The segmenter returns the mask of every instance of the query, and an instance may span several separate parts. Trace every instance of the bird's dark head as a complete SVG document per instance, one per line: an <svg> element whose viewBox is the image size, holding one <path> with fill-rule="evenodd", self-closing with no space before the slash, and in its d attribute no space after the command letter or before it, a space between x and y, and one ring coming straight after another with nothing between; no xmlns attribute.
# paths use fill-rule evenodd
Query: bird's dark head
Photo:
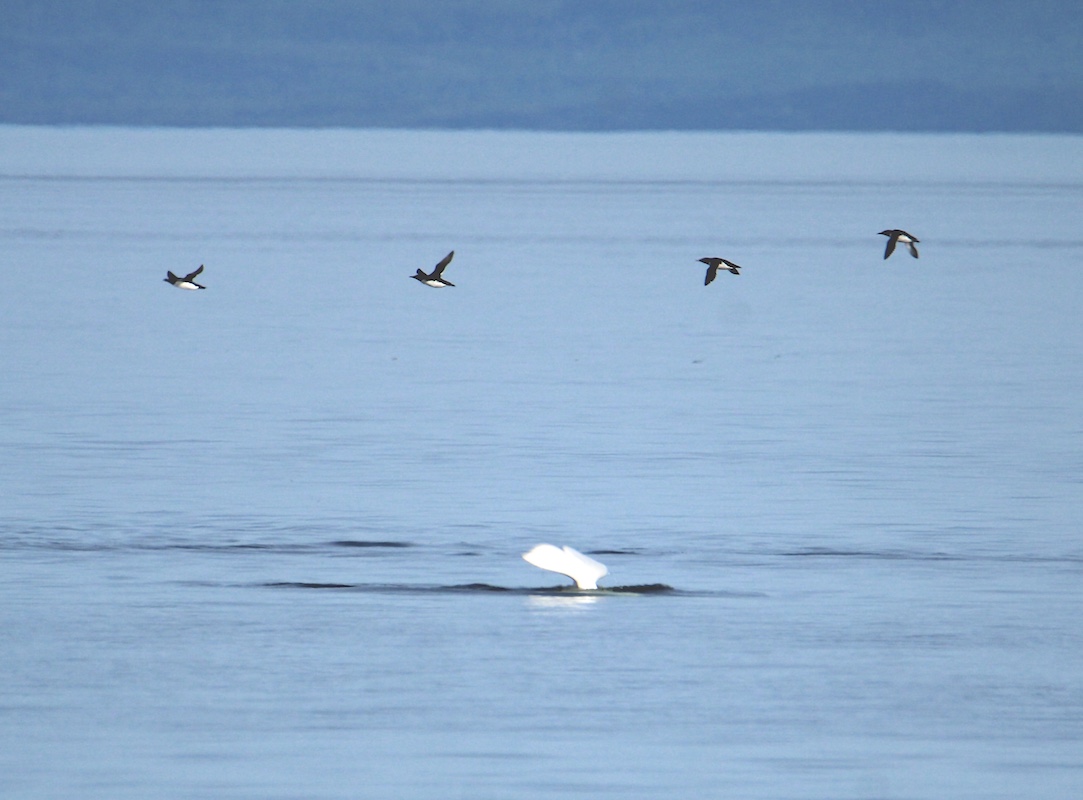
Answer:
<svg viewBox="0 0 1083 800"><path fill-rule="evenodd" d="M878 235L892 236L894 232L893 230L884 230L878 233Z"/></svg>

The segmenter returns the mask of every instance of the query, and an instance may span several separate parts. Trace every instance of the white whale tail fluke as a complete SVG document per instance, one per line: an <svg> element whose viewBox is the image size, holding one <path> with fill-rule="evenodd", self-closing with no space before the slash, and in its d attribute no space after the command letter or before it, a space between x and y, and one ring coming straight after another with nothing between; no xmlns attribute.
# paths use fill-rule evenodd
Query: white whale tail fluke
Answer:
<svg viewBox="0 0 1083 800"><path fill-rule="evenodd" d="M568 546L560 547L550 544L539 544L521 557L527 562L539 568L568 576L575 581L577 587L582 590L597 590L597 580L609 574L606 566Z"/></svg>

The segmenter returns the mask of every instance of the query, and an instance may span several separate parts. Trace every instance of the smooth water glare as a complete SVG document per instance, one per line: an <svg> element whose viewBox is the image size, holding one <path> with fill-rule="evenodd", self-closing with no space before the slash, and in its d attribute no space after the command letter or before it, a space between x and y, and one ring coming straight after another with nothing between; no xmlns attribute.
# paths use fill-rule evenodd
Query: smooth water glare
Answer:
<svg viewBox="0 0 1083 800"><path fill-rule="evenodd" d="M7 798L937 798L1083 797L1083 235L1083 139L1072 137L188 131L0 129L0 676L0 794ZM572 546L609 567L602 592L581 595L520 557L540 541ZM902 246L885 262L883 229L904 228L922 240L916 261ZM453 250L446 290L409 279ZM162 279L203 265L204 292L177 291ZM704 256L725 257L743 266L704 287Z"/></svg>

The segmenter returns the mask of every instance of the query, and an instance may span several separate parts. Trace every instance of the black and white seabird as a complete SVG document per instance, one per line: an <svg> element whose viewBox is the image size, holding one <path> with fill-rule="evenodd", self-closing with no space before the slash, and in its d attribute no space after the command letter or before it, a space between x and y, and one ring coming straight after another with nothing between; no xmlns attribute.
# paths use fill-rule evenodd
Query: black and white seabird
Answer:
<svg viewBox="0 0 1083 800"><path fill-rule="evenodd" d="M437 288L446 287L452 287L455 285L442 277L442 272L452 259L454 255L454 251L450 251L433 269L432 274L426 274L420 269L411 277L428 286Z"/></svg>
<svg viewBox="0 0 1083 800"><path fill-rule="evenodd" d="M919 258L918 250L914 244L920 242L917 238L903 230L895 229L880 231L879 235L884 235L888 237L884 258L887 259L894 251L897 243L902 243L907 245L913 258Z"/></svg>
<svg viewBox="0 0 1083 800"><path fill-rule="evenodd" d="M176 288L188 290L199 290L207 288L195 282L194 279L205 269L203 264L199 268L183 277L176 276L171 271L167 271L167 277L163 280L168 282Z"/></svg>
<svg viewBox="0 0 1083 800"><path fill-rule="evenodd" d="M578 589L591 591L598 589L597 581L609 573L606 566L568 546L560 547L550 544L539 544L528 552L522 555L523 559L536 567L568 576L574 580Z"/></svg>
<svg viewBox="0 0 1083 800"><path fill-rule="evenodd" d="M740 266L725 259L713 257L706 257L698 260L708 266L705 278L704 285L709 285L715 278L720 268L728 271L735 275L739 275Z"/></svg>

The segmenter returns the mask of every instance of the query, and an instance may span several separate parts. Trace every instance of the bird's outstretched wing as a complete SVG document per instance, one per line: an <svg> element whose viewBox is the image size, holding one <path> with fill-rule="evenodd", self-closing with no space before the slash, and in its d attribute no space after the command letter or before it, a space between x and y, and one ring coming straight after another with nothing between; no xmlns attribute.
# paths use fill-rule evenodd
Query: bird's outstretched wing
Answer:
<svg viewBox="0 0 1083 800"><path fill-rule="evenodd" d="M185 276L184 281L191 281L199 275L204 269L204 265L200 264L199 268Z"/></svg>
<svg viewBox="0 0 1083 800"><path fill-rule="evenodd" d="M718 270L718 263L713 261L708 266L705 278L704 285L708 285L716 278Z"/></svg>
<svg viewBox="0 0 1083 800"><path fill-rule="evenodd" d="M894 252L898 239L898 234L891 234L888 238L884 256L885 260Z"/></svg>
<svg viewBox="0 0 1083 800"><path fill-rule="evenodd" d="M172 282L178 281L179 279L175 274L167 270L167 279Z"/></svg>
<svg viewBox="0 0 1083 800"><path fill-rule="evenodd" d="M445 268L451 261L454 255L454 251L452 251L447 255L434 267L431 277L439 278Z"/></svg>

